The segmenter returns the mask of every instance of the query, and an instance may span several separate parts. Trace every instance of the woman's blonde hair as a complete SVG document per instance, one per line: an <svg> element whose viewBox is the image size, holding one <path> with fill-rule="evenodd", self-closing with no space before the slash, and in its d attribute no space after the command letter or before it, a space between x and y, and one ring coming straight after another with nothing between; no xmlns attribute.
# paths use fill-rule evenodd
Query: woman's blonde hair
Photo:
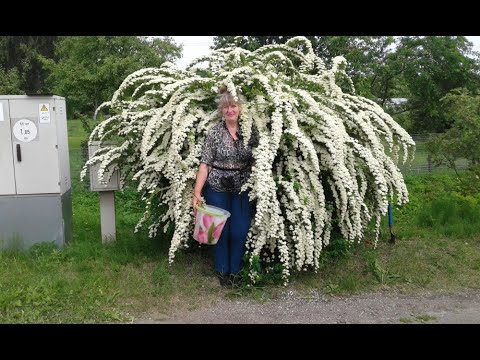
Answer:
<svg viewBox="0 0 480 360"><path fill-rule="evenodd" d="M244 102L244 98L242 95L238 94L237 93L238 101L232 96L230 92L229 93L226 86L221 86L218 91L218 95L216 97L215 101L217 104L220 115L222 114L222 108L226 106L229 106L235 104L239 106L241 112Z"/></svg>

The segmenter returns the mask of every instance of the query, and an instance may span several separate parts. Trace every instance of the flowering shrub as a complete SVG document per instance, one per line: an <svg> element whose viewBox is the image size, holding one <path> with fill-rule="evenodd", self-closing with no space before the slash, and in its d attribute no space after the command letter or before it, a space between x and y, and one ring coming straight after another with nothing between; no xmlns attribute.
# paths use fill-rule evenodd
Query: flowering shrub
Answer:
<svg viewBox="0 0 480 360"><path fill-rule="evenodd" d="M247 100L241 116L242 129L247 142L254 123L260 134L259 144L253 151L255 162L251 177L241 190L250 190L250 200L256 205L247 241L247 247L251 258L261 256L262 261L282 263L284 277L288 278L291 269L318 269L320 253L329 242L332 230L339 231L349 242L362 241L368 224L374 220L376 242L378 238L381 217L386 213L389 198L400 206L408 201L408 193L402 176L397 166L399 150L404 150L403 162L413 155L414 142L404 129L400 126L374 102L354 95L353 84L345 72L345 59L337 56L329 69L313 52L310 41L302 37L296 37L281 45L267 45L252 52L236 47L220 49L196 59L185 71L168 62L157 68L146 68L129 75L110 100L99 107L108 109L111 116L96 127L90 135L90 141L97 140L105 143L86 164L82 172L83 177L89 164L100 163L98 175L100 181L107 181L110 175L105 171L108 167L122 169L122 182L129 176L138 181L138 190L143 193L146 210L136 229L149 220L149 236L155 236L161 225L165 232L170 222L175 223L168 259L173 262L177 249L189 246L194 226L194 217L191 200L203 142L208 129L220 120L214 101L219 86L224 84L234 97L241 93ZM169 209L158 217L156 209L164 203Z"/></svg>

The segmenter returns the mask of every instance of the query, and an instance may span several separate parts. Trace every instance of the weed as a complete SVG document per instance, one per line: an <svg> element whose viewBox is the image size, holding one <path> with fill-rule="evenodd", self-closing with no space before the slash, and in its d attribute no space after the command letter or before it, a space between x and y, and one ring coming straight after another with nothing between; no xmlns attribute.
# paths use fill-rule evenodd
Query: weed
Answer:
<svg viewBox="0 0 480 360"><path fill-rule="evenodd" d="M415 319L423 323L426 323L430 321L434 321L437 320L437 317L429 315L430 314L421 314L416 316L415 315Z"/></svg>

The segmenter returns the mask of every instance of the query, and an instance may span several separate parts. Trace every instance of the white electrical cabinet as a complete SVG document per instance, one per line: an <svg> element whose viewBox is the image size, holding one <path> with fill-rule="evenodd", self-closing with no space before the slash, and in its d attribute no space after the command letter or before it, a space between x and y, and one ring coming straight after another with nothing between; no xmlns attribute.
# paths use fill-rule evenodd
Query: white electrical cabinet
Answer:
<svg viewBox="0 0 480 360"><path fill-rule="evenodd" d="M71 238L72 209L71 200L71 187L65 98L57 96L0 95L0 248L16 247L27 248L36 242L54 242L61 247Z"/></svg>

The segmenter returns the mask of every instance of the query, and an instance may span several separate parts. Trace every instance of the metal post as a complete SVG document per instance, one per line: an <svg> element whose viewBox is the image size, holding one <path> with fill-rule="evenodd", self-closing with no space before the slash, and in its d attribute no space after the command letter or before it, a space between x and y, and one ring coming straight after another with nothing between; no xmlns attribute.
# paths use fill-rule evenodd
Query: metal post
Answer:
<svg viewBox="0 0 480 360"><path fill-rule="evenodd" d="M389 202L388 207L388 221L390 233L390 243L394 244L396 239L393 230L393 219L391 205Z"/></svg>
<svg viewBox="0 0 480 360"><path fill-rule="evenodd" d="M115 200L114 191L99 191L100 201L100 207L101 227L102 245L111 241L115 241L116 237L115 214Z"/></svg>

